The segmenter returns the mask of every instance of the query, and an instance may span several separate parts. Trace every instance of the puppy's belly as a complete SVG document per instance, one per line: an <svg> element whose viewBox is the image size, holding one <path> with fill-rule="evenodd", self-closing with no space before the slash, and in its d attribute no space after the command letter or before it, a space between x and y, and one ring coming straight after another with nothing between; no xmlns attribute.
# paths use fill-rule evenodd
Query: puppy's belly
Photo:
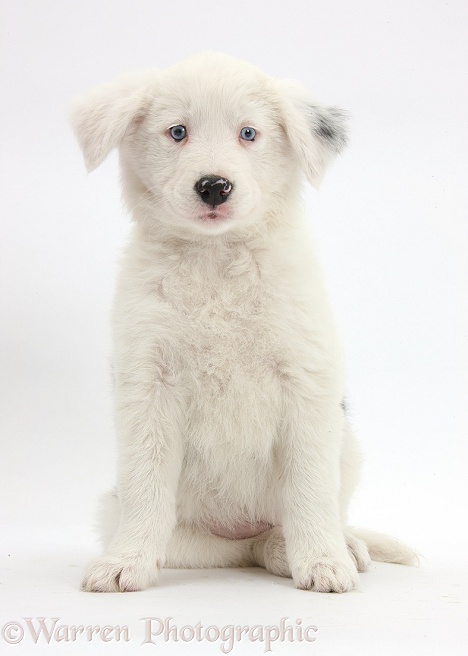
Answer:
<svg viewBox="0 0 468 656"><path fill-rule="evenodd" d="M265 521L258 521L253 523L245 522L228 527L221 524L215 524L210 526L210 530L214 535L232 540L244 539L257 536L273 528L273 524Z"/></svg>

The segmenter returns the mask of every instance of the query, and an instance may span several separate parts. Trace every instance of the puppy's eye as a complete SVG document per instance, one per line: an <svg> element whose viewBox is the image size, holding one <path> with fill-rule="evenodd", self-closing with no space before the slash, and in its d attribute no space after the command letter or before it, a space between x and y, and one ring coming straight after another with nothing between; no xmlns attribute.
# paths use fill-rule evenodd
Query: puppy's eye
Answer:
<svg viewBox="0 0 468 656"><path fill-rule="evenodd" d="M240 132L240 138L247 141L255 141L256 131L254 128L250 127L243 127Z"/></svg>
<svg viewBox="0 0 468 656"><path fill-rule="evenodd" d="M169 128L169 132L171 136L174 140L178 142L183 140L187 135L187 131L184 125L176 125Z"/></svg>

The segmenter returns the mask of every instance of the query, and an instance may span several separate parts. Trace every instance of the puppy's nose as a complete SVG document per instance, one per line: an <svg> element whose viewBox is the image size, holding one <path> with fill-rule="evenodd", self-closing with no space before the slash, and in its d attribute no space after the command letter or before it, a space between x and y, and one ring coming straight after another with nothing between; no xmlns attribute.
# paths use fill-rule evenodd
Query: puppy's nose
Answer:
<svg viewBox="0 0 468 656"><path fill-rule="evenodd" d="M201 178L195 185L195 190L203 201L204 202L214 207L223 203L227 200L232 190L232 183L223 177L211 175L208 175Z"/></svg>

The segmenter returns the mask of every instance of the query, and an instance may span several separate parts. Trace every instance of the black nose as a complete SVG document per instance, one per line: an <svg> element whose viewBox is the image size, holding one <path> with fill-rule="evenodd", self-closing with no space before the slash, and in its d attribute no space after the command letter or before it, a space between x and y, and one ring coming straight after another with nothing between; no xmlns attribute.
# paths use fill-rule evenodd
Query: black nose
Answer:
<svg viewBox="0 0 468 656"><path fill-rule="evenodd" d="M232 190L232 182L222 177L209 175L201 178L195 185L195 190L203 201L204 202L214 207L223 203L227 200Z"/></svg>

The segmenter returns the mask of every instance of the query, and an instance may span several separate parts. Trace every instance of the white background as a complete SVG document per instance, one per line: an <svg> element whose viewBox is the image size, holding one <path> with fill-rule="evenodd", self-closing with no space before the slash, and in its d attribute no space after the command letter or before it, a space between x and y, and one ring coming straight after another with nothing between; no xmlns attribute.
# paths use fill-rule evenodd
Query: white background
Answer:
<svg viewBox="0 0 468 656"><path fill-rule="evenodd" d="M180 622L272 624L287 616L320 626L319 638L313 646L277 644L272 653L363 654L465 654L467 525L467 298L468 6L465 0L434 1L242 0L108 0L1 0L1 436L2 624L28 616L60 617L63 623L134 624L130 652L137 653L143 634L137 620L147 615L172 616ZM96 495L113 483L115 451L110 408L109 315L118 256L129 227L119 197L116 154L88 178L66 119L66 104L76 94L128 70L167 66L201 50L223 51L256 64L275 77L294 77L306 84L320 101L345 107L351 114L351 145L329 173L320 191L307 191L307 210L317 239L349 361L349 401L367 458L363 481L352 508L351 522L391 533L414 545L424 556L420 570L380 564L361 577L361 591L342 596L306 594L259 570L215 572L164 572L160 588L130 595L87 595L77 591L83 566L98 550L90 530ZM117 643L34 644L26 633L21 653L130 653ZM218 645L168 642L155 654L221 653ZM264 644L241 644L234 653L263 654ZM0 637L0 651L17 652Z"/></svg>

